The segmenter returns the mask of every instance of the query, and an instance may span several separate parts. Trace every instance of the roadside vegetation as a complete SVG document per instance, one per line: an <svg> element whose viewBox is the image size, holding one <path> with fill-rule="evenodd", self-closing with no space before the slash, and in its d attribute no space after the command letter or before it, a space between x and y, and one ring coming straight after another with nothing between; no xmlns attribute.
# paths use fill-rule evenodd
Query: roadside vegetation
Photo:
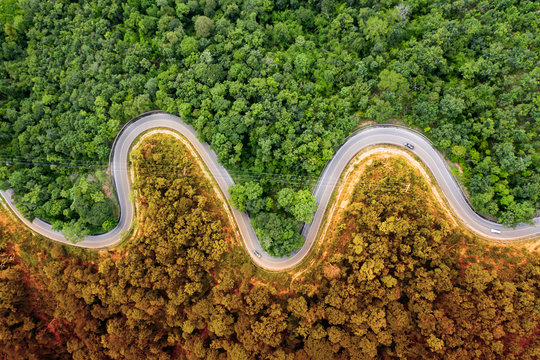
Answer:
<svg viewBox="0 0 540 360"><path fill-rule="evenodd" d="M18 206L28 218L38 216L71 233L104 232L115 225L113 203L101 188L98 176L87 176L106 167L112 141L123 123L145 111L159 109L178 115L194 126L202 140L209 142L240 185L234 189L238 207L250 211L257 231L272 254L286 254L303 242L296 234L299 221L309 221L313 200L305 193L346 136L364 121L400 121L423 130L447 156L463 168L463 178L475 209L510 225L531 219L540 206L538 86L540 73L537 40L540 3L533 1L308 1L162 0L155 2L134 0L64 1L4 0L0 4L0 186L15 188Z"/></svg>
<svg viewBox="0 0 540 360"><path fill-rule="evenodd" d="M133 159L137 173L135 185L141 218L139 235L117 250L95 252L52 243L23 230L0 213L0 354L6 358L65 359L260 359L482 359L487 358L536 359L539 342L540 265L538 256L516 247L491 247L461 234L459 229L451 227L420 175L401 160L378 160L369 165L358 182L342 219L336 222L332 237L321 240L323 248L310 268L278 275L257 269L246 256L210 186L178 140L162 135L146 139L134 152Z"/></svg>

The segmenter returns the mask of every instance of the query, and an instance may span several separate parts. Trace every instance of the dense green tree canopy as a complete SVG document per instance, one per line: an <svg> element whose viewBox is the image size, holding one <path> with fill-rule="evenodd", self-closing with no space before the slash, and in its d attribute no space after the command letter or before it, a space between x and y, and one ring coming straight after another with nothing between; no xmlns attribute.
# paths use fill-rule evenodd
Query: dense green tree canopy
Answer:
<svg viewBox="0 0 540 360"><path fill-rule="evenodd" d="M147 110L161 109L179 115L196 128L202 140L210 142L222 164L235 173L237 182L256 181L263 191L252 203L253 218L263 211L279 215L284 222L307 219L307 211L291 212L280 208L275 199L279 189L289 186L295 191L308 189L308 179L315 178L347 135L365 121L388 122L397 119L422 129L449 158L461 165L464 181L476 210L510 224L528 220L540 207L538 86L539 82L538 19L539 3L534 1L344 1L180 0L140 1L94 0L66 1L7 0L0 4L0 186L15 188L18 205L28 217L39 216L67 230L100 232L109 228L115 213L111 194L101 197L76 191L87 174L106 166L110 147L122 123ZM92 188L106 185L97 181L90 181ZM291 183L289 176L303 177Z"/></svg>

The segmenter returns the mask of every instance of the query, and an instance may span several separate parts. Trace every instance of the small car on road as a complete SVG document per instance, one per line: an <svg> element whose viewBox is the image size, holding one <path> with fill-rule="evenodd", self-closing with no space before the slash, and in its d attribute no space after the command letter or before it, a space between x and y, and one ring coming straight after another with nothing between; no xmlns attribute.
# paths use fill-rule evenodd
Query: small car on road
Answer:
<svg viewBox="0 0 540 360"><path fill-rule="evenodd" d="M415 149L414 148L414 147L413 145L409 143L405 143L404 145L411 150Z"/></svg>
<svg viewBox="0 0 540 360"><path fill-rule="evenodd" d="M257 250L253 250L253 253L256 257L261 258L262 256Z"/></svg>
<svg viewBox="0 0 540 360"><path fill-rule="evenodd" d="M490 229L491 233L499 234L502 232L500 230L494 229Z"/></svg>

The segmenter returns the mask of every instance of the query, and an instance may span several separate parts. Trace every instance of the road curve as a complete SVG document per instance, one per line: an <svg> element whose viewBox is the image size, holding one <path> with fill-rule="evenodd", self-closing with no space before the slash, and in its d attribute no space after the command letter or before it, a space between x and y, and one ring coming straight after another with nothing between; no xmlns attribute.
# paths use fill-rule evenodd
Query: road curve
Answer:
<svg viewBox="0 0 540 360"><path fill-rule="evenodd" d="M312 223L305 225L302 233L306 239L304 246L291 256L279 258L271 257L262 250L247 214L239 212L228 203L247 251L256 264L268 270L281 271L294 267L306 256L315 241L332 194L342 173L352 158L359 152L369 146L384 144L402 146L407 142L415 145L412 152L420 158L431 171L457 217L472 231L484 237L499 241L508 242L540 236L540 217L533 219L534 226L522 224L513 229L507 229L498 224L482 218L473 211L441 155L424 136L405 128L393 126L374 126L359 131L348 138L325 167L314 191L318 206ZM161 112L155 112L142 115L126 124L122 129L114 142L109 165L120 208L120 219L116 228L104 234L88 236L78 243L74 244L67 240L62 233L51 229L51 225L39 219L30 222L22 216L13 203L11 191L0 191L0 194L14 213L29 227L34 231L53 240L75 246L94 249L113 246L122 240L122 235L129 230L134 216L134 205L129 196L131 190L129 176L128 157L131 146L138 136L149 130L157 128L166 128L177 132L184 136L198 153L214 178L226 199L229 200L228 187L235 184L226 169L218 163L216 153L197 139L195 130L175 116ZM256 250L262 254L261 258L255 257L252 250ZM500 234L491 233L491 229L500 230Z"/></svg>

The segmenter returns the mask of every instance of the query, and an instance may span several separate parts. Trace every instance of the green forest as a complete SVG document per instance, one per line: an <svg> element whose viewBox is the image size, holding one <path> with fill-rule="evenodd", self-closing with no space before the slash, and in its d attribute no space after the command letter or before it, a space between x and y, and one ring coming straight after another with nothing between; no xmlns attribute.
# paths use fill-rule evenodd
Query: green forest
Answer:
<svg viewBox="0 0 540 360"><path fill-rule="evenodd" d="M30 234L0 211L0 357L11 359L251 359L316 360L343 359L537 359L539 354L540 257L518 248L488 246L464 235L451 226L420 175L401 160L373 161L358 184L335 236L322 241L331 250L314 256L317 261L303 272L276 274L258 270L244 252L210 186L178 141L164 135L150 138L135 150L133 159L136 170L135 196L139 203L139 234L117 249L98 252L60 245ZM156 168L168 168L156 176ZM409 184L407 192L396 190Z"/></svg>
<svg viewBox="0 0 540 360"><path fill-rule="evenodd" d="M124 122L146 111L160 109L178 115L196 128L201 140L211 143L223 165L233 173L238 184L232 192L237 208L249 211L258 234L270 254L286 254L304 241L296 234L301 222L310 220L315 200L309 195L310 185L344 139L362 124L396 122L414 127L425 133L445 155L462 168L461 177L475 209L508 225L530 220L540 207L539 135L539 1L410 0L405 1L176 0L108 0L74 1L2 0L0 10L0 188L14 188L19 208L28 218L39 217L53 223L54 227L75 234L107 231L116 225L115 197L106 191L106 168L112 141ZM278 225L287 231L272 231Z"/></svg>

